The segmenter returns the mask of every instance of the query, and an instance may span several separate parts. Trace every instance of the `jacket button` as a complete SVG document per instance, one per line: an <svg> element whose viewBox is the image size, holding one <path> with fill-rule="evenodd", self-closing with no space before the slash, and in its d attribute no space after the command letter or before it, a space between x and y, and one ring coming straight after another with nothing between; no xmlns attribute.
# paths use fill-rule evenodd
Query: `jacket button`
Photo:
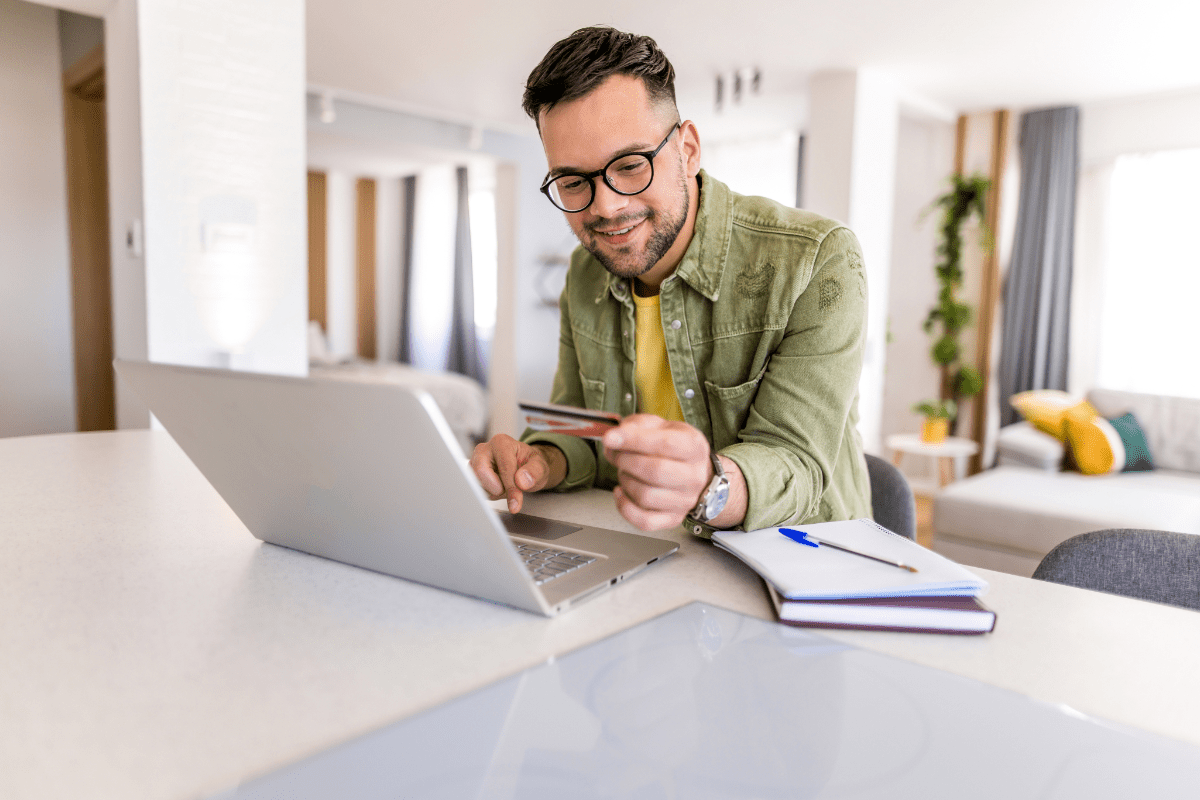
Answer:
<svg viewBox="0 0 1200 800"><path fill-rule="evenodd" d="M624 398L626 402L632 401L632 394L630 393L626 393Z"/></svg>
<svg viewBox="0 0 1200 800"><path fill-rule="evenodd" d="M692 399L695 394L694 390L689 388L684 393L684 397L687 399Z"/></svg>
<svg viewBox="0 0 1200 800"><path fill-rule="evenodd" d="M678 330L681 326L681 321L677 319L671 322L671 328L674 330Z"/></svg>

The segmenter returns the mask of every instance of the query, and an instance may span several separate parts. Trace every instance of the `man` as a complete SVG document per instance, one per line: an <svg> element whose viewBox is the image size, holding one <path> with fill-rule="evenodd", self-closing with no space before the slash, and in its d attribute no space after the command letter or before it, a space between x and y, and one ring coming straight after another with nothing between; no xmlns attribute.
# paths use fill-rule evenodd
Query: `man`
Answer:
<svg viewBox="0 0 1200 800"><path fill-rule="evenodd" d="M520 441L501 435L477 447L470 462L486 493L518 512L525 492L611 486L622 517L645 531L686 524L695 534L708 537L713 529L766 527L789 523L870 516L870 490L856 422L866 316L866 283L856 237L841 224L759 198L741 197L700 169L700 135L691 121L681 121L675 104L673 67L652 39L605 28L585 28L554 45L528 78L523 107L538 125L550 169L542 191L560 209L581 244L571 261L562 297L559 360L550 401L622 414L623 422L604 436L602 447L570 436L527 432Z"/></svg>

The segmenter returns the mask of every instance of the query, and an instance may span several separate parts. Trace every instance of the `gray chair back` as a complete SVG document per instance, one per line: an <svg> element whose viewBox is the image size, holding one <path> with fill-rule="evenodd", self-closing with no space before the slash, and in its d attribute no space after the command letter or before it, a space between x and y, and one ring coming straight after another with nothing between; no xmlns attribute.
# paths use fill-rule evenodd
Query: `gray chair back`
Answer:
<svg viewBox="0 0 1200 800"><path fill-rule="evenodd" d="M1043 558L1033 575L1037 579L1196 610L1200 610L1200 535L1149 530L1109 529L1077 535L1061 543Z"/></svg>
<svg viewBox="0 0 1200 800"><path fill-rule="evenodd" d="M874 521L895 533L915 541L916 537L916 516L915 499L910 486L900 470L885 460L866 453L866 459L872 496L872 509Z"/></svg>

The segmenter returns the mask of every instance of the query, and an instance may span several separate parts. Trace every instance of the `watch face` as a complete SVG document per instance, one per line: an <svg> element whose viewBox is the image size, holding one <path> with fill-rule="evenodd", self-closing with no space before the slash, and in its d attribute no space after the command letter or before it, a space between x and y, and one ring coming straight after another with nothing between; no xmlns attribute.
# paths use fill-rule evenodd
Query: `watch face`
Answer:
<svg viewBox="0 0 1200 800"><path fill-rule="evenodd" d="M710 491L706 499L705 512L705 521L711 520L720 514L723 510L727 502L729 493L729 483L727 479L722 479Z"/></svg>

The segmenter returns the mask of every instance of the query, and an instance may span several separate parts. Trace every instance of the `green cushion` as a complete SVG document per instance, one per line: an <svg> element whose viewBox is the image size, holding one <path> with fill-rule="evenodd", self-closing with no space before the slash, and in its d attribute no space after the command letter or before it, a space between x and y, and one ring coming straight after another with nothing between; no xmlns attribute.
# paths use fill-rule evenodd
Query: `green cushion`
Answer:
<svg viewBox="0 0 1200 800"><path fill-rule="evenodd" d="M1122 471L1149 471L1155 468L1145 434L1133 413L1127 413L1122 416L1108 420L1120 437L1125 448L1125 464Z"/></svg>

